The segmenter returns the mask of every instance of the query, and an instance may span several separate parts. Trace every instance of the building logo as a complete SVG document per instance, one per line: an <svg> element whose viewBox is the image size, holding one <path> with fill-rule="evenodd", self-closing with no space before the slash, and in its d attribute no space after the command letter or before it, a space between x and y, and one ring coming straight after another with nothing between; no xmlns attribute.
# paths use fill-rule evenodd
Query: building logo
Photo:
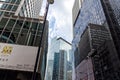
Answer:
<svg viewBox="0 0 120 80"><path fill-rule="evenodd" d="M1 52L2 54L7 55L9 54L10 55L13 49L13 47L9 46L4 46Z"/></svg>

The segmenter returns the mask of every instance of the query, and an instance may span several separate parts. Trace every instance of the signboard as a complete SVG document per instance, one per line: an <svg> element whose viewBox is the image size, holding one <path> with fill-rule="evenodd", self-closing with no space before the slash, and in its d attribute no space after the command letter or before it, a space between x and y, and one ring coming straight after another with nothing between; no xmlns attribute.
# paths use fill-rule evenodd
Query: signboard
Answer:
<svg viewBox="0 0 120 80"><path fill-rule="evenodd" d="M34 69L35 62L38 49L38 47L25 46L21 45L17 45L4 43L0 43L0 69L8 69L13 70L28 71L33 71Z"/></svg>

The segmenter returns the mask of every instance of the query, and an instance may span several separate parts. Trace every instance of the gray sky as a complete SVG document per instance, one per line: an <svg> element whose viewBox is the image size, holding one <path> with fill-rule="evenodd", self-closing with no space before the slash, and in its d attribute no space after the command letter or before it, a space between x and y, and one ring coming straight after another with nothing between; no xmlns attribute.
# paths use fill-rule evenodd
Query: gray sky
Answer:
<svg viewBox="0 0 120 80"><path fill-rule="evenodd" d="M52 38L56 36L62 37L66 40L70 42L72 41L72 35L73 37L72 32L73 32L72 29L72 9L74 1L75 0L54 0L54 4L50 5L49 9L48 18L47 18L49 21L49 42L51 39ZM44 8L42 8L41 13L42 15L44 12ZM45 4L46 0L44 0L44 4L43 7L45 7Z"/></svg>

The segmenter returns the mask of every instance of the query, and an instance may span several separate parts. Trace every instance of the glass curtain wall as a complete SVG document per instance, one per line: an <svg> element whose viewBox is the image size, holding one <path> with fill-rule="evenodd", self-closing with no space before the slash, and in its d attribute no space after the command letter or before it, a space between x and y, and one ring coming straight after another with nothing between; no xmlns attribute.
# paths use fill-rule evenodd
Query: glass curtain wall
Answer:
<svg viewBox="0 0 120 80"><path fill-rule="evenodd" d="M74 32L73 30L74 34L74 38L72 42L73 43L72 47L73 45L73 51L75 51L76 47L77 47L80 40L81 35L85 29L88 24L91 23L97 24L101 25L104 24L105 20L105 18L102 7L100 1L101 0L84 0L82 6L80 13L79 12L78 17L74 26Z"/></svg>
<svg viewBox="0 0 120 80"><path fill-rule="evenodd" d="M37 19L33 19L20 17L15 17L5 16L7 17L3 17L0 22L0 40L1 42L10 43L24 45L33 46L37 46L39 45L39 41L41 36L42 28L42 23L39 23L41 22Z"/></svg>
<svg viewBox="0 0 120 80"><path fill-rule="evenodd" d="M2 14L13 15L17 9L19 4L20 4L20 1L22 0L0 0L0 16Z"/></svg>

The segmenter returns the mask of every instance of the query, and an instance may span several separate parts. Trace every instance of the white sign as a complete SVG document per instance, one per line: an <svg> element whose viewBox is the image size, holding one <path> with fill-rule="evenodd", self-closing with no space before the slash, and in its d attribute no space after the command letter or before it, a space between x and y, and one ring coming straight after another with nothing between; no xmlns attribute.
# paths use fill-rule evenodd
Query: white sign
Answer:
<svg viewBox="0 0 120 80"><path fill-rule="evenodd" d="M29 71L33 71L34 69L35 62L38 49L38 47L25 46L19 45L10 44L4 43L0 43L0 69L9 69L14 70Z"/></svg>

